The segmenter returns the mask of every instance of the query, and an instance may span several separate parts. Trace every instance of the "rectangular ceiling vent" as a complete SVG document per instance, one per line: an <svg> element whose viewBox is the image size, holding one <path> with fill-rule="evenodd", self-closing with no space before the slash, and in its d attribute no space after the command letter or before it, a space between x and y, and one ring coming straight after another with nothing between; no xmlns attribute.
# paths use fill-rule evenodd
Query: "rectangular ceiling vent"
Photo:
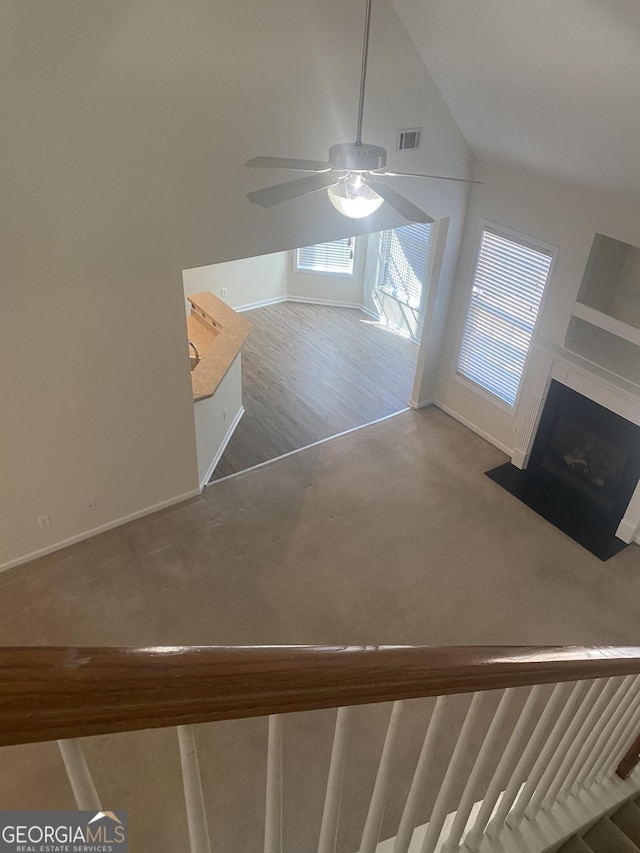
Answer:
<svg viewBox="0 0 640 853"><path fill-rule="evenodd" d="M397 142L397 150L414 150L419 149L421 140L422 128L409 128L407 129L401 129L398 131Z"/></svg>

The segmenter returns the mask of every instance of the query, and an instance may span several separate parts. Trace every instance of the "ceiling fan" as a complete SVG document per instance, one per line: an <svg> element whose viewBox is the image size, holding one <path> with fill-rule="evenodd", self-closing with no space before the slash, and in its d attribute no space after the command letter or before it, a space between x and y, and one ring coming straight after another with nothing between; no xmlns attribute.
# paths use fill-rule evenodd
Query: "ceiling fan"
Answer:
<svg viewBox="0 0 640 853"><path fill-rule="evenodd" d="M288 200L326 189L331 202L339 212L351 219L363 218L375 212L385 201L410 222L434 222L432 218L396 190L379 179L399 177L423 178L471 183L482 183L461 178L390 171L386 170L387 152L383 147L363 142L361 138L367 65L372 0L366 0L364 36L356 140L352 143L339 143L330 147L327 161L261 156L251 159L244 164L249 167L276 168L315 173L310 175L250 192L246 195L250 201L264 207L270 207Z"/></svg>

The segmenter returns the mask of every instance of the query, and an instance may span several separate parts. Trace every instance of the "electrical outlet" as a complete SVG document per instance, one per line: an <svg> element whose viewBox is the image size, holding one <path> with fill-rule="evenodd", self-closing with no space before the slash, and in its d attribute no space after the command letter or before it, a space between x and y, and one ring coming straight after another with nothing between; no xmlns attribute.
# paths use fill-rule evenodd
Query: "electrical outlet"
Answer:
<svg viewBox="0 0 640 853"><path fill-rule="evenodd" d="M50 526L51 522L49 514L38 517L38 522L40 529L44 529Z"/></svg>
<svg viewBox="0 0 640 853"><path fill-rule="evenodd" d="M96 507L96 502L95 498L91 498L87 500L85 505L86 511L90 512L95 511Z"/></svg>
<svg viewBox="0 0 640 853"><path fill-rule="evenodd" d="M228 295L228 289L226 288L221 288L221 290L220 292L222 297L227 297Z"/></svg>

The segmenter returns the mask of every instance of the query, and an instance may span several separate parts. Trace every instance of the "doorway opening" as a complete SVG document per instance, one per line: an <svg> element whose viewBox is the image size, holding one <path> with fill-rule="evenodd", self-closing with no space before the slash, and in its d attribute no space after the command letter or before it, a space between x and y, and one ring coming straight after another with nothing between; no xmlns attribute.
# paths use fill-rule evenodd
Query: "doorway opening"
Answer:
<svg viewBox="0 0 640 853"><path fill-rule="evenodd" d="M207 290L241 313L254 327L241 352L242 402L237 413L226 411L224 416L233 426L216 454L209 482L219 480L339 434L406 410L414 387L427 288L425 282L430 235L428 227L411 225L391 230L256 258L251 258L184 271L185 296ZM215 409L215 396L209 407Z"/></svg>

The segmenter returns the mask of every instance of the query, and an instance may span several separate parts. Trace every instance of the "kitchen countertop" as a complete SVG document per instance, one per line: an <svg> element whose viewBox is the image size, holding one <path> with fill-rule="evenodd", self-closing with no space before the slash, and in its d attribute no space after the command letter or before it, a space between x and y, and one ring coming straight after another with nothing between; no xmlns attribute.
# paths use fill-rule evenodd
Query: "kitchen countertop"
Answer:
<svg viewBox="0 0 640 853"><path fill-rule="evenodd" d="M252 325L240 314L235 311L211 292L202 292L186 297L193 308L187 318L188 340L193 341L198 348L200 360L191 373L194 402L211 397L215 392L251 331Z"/></svg>

